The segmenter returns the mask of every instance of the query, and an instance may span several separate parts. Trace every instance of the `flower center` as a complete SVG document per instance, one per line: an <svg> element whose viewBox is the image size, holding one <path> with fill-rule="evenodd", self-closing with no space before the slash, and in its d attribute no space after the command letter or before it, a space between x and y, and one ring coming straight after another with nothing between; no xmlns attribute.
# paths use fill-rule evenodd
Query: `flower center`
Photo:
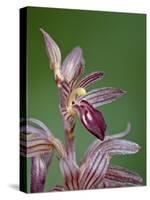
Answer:
<svg viewBox="0 0 150 200"><path fill-rule="evenodd" d="M74 108L73 107L77 98L78 97L86 95L86 90L85 89L81 87L82 88L77 88L72 91L69 98L68 102L68 106L67 109L70 115L71 114L73 117L76 113L76 112Z"/></svg>

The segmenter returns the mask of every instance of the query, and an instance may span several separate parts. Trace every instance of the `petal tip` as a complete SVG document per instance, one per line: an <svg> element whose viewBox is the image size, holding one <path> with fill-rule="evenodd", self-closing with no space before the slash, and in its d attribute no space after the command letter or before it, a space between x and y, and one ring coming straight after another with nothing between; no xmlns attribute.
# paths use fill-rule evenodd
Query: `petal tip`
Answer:
<svg viewBox="0 0 150 200"><path fill-rule="evenodd" d="M98 71L97 70L97 74L98 78L102 79L104 77L105 73L106 72Z"/></svg>
<svg viewBox="0 0 150 200"><path fill-rule="evenodd" d="M100 71L98 72L100 77L103 77L105 74L105 72Z"/></svg>
<svg viewBox="0 0 150 200"><path fill-rule="evenodd" d="M121 95L121 96L127 94L127 91L120 89L119 90L119 91Z"/></svg>
<svg viewBox="0 0 150 200"><path fill-rule="evenodd" d="M46 32L45 32L43 28L39 28L39 30L43 35L43 36L48 33Z"/></svg>

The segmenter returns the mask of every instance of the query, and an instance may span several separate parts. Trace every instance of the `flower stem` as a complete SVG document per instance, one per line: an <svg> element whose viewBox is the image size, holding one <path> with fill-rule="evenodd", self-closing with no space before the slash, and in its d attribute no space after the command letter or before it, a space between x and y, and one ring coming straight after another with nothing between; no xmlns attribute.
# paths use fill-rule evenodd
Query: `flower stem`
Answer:
<svg viewBox="0 0 150 200"><path fill-rule="evenodd" d="M74 129L75 125L74 122L73 122L66 120L64 116L61 112L62 111L60 111L62 119L63 126L65 135L65 142L66 150L68 158L75 161L76 163L76 156L75 147L75 143L74 139L75 141ZM61 87L59 90L60 104L60 106L59 106L61 109L61 106L65 106L64 103L65 103L63 97Z"/></svg>

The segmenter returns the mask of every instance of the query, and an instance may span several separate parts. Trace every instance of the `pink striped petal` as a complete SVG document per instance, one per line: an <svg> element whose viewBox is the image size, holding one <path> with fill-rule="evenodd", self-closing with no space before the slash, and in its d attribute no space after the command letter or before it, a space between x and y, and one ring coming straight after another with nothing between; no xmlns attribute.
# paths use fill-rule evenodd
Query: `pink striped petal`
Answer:
<svg viewBox="0 0 150 200"><path fill-rule="evenodd" d="M50 145L52 137L52 133L50 131L44 123L38 120L33 118L30 118L23 122L25 124L20 127L20 149L21 155L29 157L33 157L38 156L44 153L47 153L51 151L51 149Z"/></svg>
<svg viewBox="0 0 150 200"><path fill-rule="evenodd" d="M36 119L30 119L26 121L29 123L30 122L31 124L31 121L33 125L26 124L26 125L21 126L20 143L20 149L21 155L29 157L33 157L37 156L42 155L45 153L51 152L55 148L61 158L66 156L66 152L64 147L60 140L52 136L52 135L50 131L45 124L40 121ZM38 127L35 127L36 126Z"/></svg>
<svg viewBox="0 0 150 200"><path fill-rule="evenodd" d="M44 187L45 183L48 170L48 168L51 162L52 156L52 154L43 154L45 155L33 157L32 159L31 176L31 191L32 193L37 192L44 192Z"/></svg>
<svg viewBox="0 0 150 200"><path fill-rule="evenodd" d="M79 169L78 167L73 160L71 160L66 158L64 159L60 159L60 168L64 178L65 184L66 191L67 190L75 190L79 189L78 181L79 173Z"/></svg>
<svg viewBox="0 0 150 200"><path fill-rule="evenodd" d="M44 133L49 136L52 135L52 134L48 127L41 121L37 119L33 118L29 118L28 120L27 118L27 123L33 125L33 126L41 129L46 132ZM30 132L30 131L31 130L27 131Z"/></svg>
<svg viewBox="0 0 150 200"><path fill-rule="evenodd" d="M77 47L78 48L74 48L71 52L66 58L63 63L62 68L62 73L64 77L64 79L65 79L69 82L74 80L75 79L80 75L83 70L84 64L83 56L82 55L82 51L81 49Z"/></svg>
<svg viewBox="0 0 150 200"><path fill-rule="evenodd" d="M112 180L118 181L119 182L123 182L134 185L141 185L143 181L141 177L136 173L128 170L122 167L116 166L110 166L105 176L105 178Z"/></svg>
<svg viewBox="0 0 150 200"><path fill-rule="evenodd" d="M113 187L120 187L133 186L142 185L143 183L143 181L141 177L136 173L128 170L122 167L116 166L109 166L108 170L105 176L103 181L100 182L99 187L99 188L106 187L108 188Z"/></svg>
<svg viewBox="0 0 150 200"><path fill-rule="evenodd" d="M58 46L49 34L42 29L39 30L42 32L45 44L46 50L48 56L51 69L55 69L56 67L60 67L61 63L61 54Z"/></svg>
<svg viewBox="0 0 150 200"><path fill-rule="evenodd" d="M66 110L66 107L69 93L71 88L70 87L69 83L68 82L64 80L63 82L62 80L60 91L60 106L61 110L62 108Z"/></svg>
<svg viewBox="0 0 150 200"><path fill-rule="evenodd" d="M78 98L78 102L82 101L83 100L87 101L92 105L94 106L92 107L97 107L102 105L110 103L116 100L120 97L124 95L125 93L126 92L120 89L110 88L101 88L99 89L95 89L87 93L85 96Z"/></svg>
<svg viewBox="0 0 150 200"><path fill-rule="evenodd" d="M102 142L97 140L95 143L95 148L94 145L90 149L90 151L88 151L83 160L88 159L88 157L90 157L98 151L101 150L106 152L111 155L121 155L134 154L138 152L140 148L139 145L133 142L127 140L121 139L109 139L111 140L106 140L105 142L105 140Z"/></svg>
<svg viewBox="0 0 150 200"><path fill-rule="evenodd" d="M120 155L133 154L138 152L139 148L139 146L135 143L129 141L118 139L112 139L114 140L109 140L101 142L102 141L99 141L99 145L97 145L96 149L92 150L88 155L88 157L84 158L84 161L80 167L81 170L80 177L79 181L81 185L79 186L85 189L86 188L97 188L98 185L106 173L111 155Z"/></svg>
<svg viewBox="0 0 150 200"><path fill-rule="evenodd" d="M86 162L85 164L84 162L84 167L79 168L81 169L79 180L80 189L88 189L92 188L99 183L99 180L102 180L106 173L108 168L109 162L109 157L107 153L98 151L92 157L87 159Z"/></svg>
<svg viewBox="0 0 150 200"><path fill-rule="evenodd" d="M104 73L102 72L96 72L92 73L87 76L80 81L76 86L77 87L79 87L86 88L90 86L98 80L101 80L103 77Z"/></svg>
<svg viewBox="0 0 150 200"><path fill-rule="evenodd" d="M80 104L81 105L76 105L76 108L78 112L80 119L85 128L91 133L98 138L98 139L103 140L105 135L106 125L103 116L101 112L93 108L89 103L85 101L81 101Z"/></svg>

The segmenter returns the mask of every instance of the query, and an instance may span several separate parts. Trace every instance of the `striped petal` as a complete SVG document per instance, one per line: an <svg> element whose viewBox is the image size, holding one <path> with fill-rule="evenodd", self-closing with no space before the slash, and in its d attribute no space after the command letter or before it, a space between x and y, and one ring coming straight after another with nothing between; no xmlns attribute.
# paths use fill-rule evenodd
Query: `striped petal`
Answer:
<svg viewBox="0 0 150 200"><path fill-rule="evenodd" d="M111 155L121 155L134 154L138 152L140 148L139 145L133 142L127 140L121 139L111 139L113 140L108 140L101 142L102 141L97 142L96 147L96 148L91 149L91 150L88 154L89 158L90 157L98 151L101 150L106 152Z"/></svg>
<svg viewBox="0 0 150 200"><path fill-rule="evenodd" d="M102 149L102 150L107 152L111 155L123 155L134 154L138 152L140 148L139 145L133 142L125 140L119 139L116 139L112 140L108 140L100 144L100 145Z"/></svg>
<svg viewBox="0 0 150 200"><path fill-rule="evenodd" d="M64 80L61 85L60 92L60 106L61 110L62 108L66 110L66 108L68 97L70 90L70 86L68 82Z"/></svg>
<svg viewBox="0 0 150 200"><path fill-rule="evenodd" d="M103 77L104 73L102 72L95 72L93 73L92 73L87 76L80 81L76 86L78 89L78 87L85 88L89 87L90 86L98 80L101 80Z"/></svg>
<svg viewBox="0 0 150 200"><path fill-rule="evenodd" d="M52 134L45 124L38 120L33 118L30 118L24 122L25 124L21 126L20 131L20 149L21 155L25 156L30 157L36 156L41 154L50 152L51 150L50 144L51 142Z"/></svg>
<svg viewBox="0 0 150 200"><path fill-rule="evenodd" d="M55 138L45 124L40 121L36 119L30 119L26 121L29 123L30 122L31 124L31 121L33 125L27 124L21 126L20 131L21 129L20 140L20 149L21 155L28 157L33 157L37 156L42 155L45 153L49 153L50 152L55 148L61 158L66 156L66 152L65 149L59 139Z"/></svg>
<svg viewBox="0 0 150 200"><path fill-rule="evenodd" d="M60 159L60 168L64 178L65 184L65 189L68 190L75 190L79 189L78 176L79 178L79 169L77 165L76 165L74 161L66 158L67 159Z"/></svg>
<svg viewBox="0 0 150 200"><path fill-rule="evenodd" d="M109 156L114 155L118 155L133 154L138 152L139 148L139 146L135 143L129 141L118 139L113 139L115 140L111 140L103 141L104 142L99 141L99 144L95 150L90 152L80 167L81 171L81 173L79 181L81 185L79 186L85 189L88 188L93 188L97 187L97 186L104 176L108 167L109 161L111 157ZM100 168L102 170L98 170L100 166L104 166ZM89 175L90 173L90 177Z"/></svg>
<svg viewBox="0 0 150 200"><path fill-rule="evenodd" d="M32 135L36 134L36 137L41 138L47 138L48 135L47 134L43 129L35 127L31 125L28 124L26 125L21 126L20 131L21 135L21 139L25 139L30 138L31 140L32 136L34 139L34 136Z"/></svg>
<svg viewBox="0 0 150 200"><path fill-rule="evenodd" d="M110 158L109 158L108 154L104 152L99 151L94 154L93 155L92 157L87 159L85 163L81 166L80 171L80 175L79 179L80 189L88 189L93 188L93 186L98 184L100 179L101 180L102 180L106 173L108 168Z"/></svg>
<svg viewBox="0 0 150 200"><path fill-rule="evenodd" d="M116 166L109 166L108 170L105 176L103 181L101 181L100 185L99 183L99 188L100 186L103 187L118 187L133 186L142 185L143 181L141 177L137 174L134 172L128 170L124 168Z"/></svg>
<svg viewBox="0 0 150 200"><path fill-rule="evenodd" d="M45 130L45 134L49 135L53 135L52 134L48 127L41 121L37 119L33 118L31 118L27 119L27 121L28 123L37 127L43 129L44 132Z"/></svg>
<svg viewBox="0 0 150 200"><path fill-rule="evenodd" d="M61 54L58 46L55 42L50 36L49 34L42 29L39 30L42 32L45 44L46 51L48 56L49 61L49 65L50 67L54 72L54 78L58 87L60 88L61 87L61 83L63 79L63 77L60 70L61 64Z"/></svg>
<svg viewBox="0 0 150 200"><path fill-rule="evenodd" d="M44 40L47 53L48 56L51 69L55 69L53 68L57 67L55 68L60 67L61 63L61 54L58 46L49 34L42 29L39 30L42 32Z"/></svg>
<svg viewBox="0 0 150 200"><path fill-rule="evenodd" d="M82 123L87 130L99 139L102 140L104 139L105 134L106 126L102 113L91 106L88 102L84 101L81 101L80 104L75 106L77 110L79 116Z"/></svg>
<svg viewBox="0 0 150 200"><path fill-rule="evenodd" d="M42 154L44 155L33 157L32 159L31 176L31 191L32 193L37 192L43 192L47 174L49 165L50 165L52 157L52 154Z"/></svg>
<svg viewBox="0 0 150 200"><path fill-rule="evenodd" d="M62 65L62 73L64 77L64 79L65 79L69 82L74 80L75 79L80 75L83 70L84 64L83 56L82 55L82 51L81 49L77 47L78 48L74 48L68 56L67 56Z"/></svg>
<svg viewBox="0 0 150 200"><path fill-rule="evenodd" d="M116 100L120 97L124 95L125 93L126 92L120 89L110 88L101 88L99 89L95 89L87 93L85 96L78 98L78 102L82 101L83 100L87 101L92 105L94 106L92 107L97 107L102 105L110 103Z"/></svg>

